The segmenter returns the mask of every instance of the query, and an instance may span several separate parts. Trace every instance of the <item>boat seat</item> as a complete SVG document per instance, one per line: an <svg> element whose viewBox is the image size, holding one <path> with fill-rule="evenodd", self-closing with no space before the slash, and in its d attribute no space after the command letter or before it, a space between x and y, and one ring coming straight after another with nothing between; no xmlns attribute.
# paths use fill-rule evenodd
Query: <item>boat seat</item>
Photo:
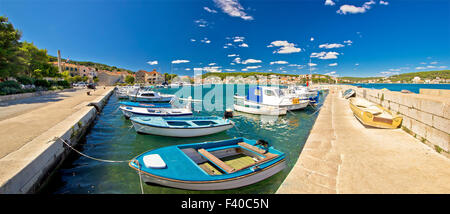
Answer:
<svg viewBox="0 0 450 214"><path fill-rule="evenodd" d="M244 142L240 142L239 144L238 142L238 145L245 148L260 154L264 155L266 158L271 157L275 157L278 155L274 154L273 154L269 152L266 153L266 151L255 146L253 146L249 144Z"/></svg>
<svg viewBox="0 0 450 214"><path fill-rule="evenodd" d="M204 149L198 149L198 152L208 159L209 160L218 166L222 169L226 171L227 173L231 173L237 170L228 165L224 162L222 161L218 158Z"/></svg>
<svg viewBox="0 0 450 214"><path fill-rule="evenodd" d="M150 154L152 155L147 155L143 157L143 160L145 167L149 168L153 168L158 169L166 168L166 164L165 163L160 156L161 155L155 154Z"/></svg>

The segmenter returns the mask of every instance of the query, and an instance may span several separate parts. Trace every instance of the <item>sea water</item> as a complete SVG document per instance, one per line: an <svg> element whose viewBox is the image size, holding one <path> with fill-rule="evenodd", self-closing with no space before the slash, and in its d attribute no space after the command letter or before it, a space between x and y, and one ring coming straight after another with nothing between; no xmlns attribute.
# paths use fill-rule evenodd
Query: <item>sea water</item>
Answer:
<svg viewBox="0 0 450 214"><path fill-rule="evenodd" d="M219 191L190 191L161 186L144 184L144 192L148 194L157 193L245 193L253 194L258 193L275 193L296 162L318 114L317 108L309 107L303 110L290 112L285 116L260 116L234 112L233 120L237 127L224 132L206 136L191 138L178 138L150 135L137 134L130 121L126 119L118 109L119 101L116 96L112 95L102 111L98 116L85 137L76 148L85 154L97 158L111 160L128 160L146 151L167 146L208 141L223 140L241 136L250 139L264 139L277 149L285 153L287 165L286 169L267 179L252 185L235 189ZM44 193L69 194L98 194L102 193L125 194L141 194L139 175L135 170L129 167L127 163L110 163L93 160L77 154L73 152L69 157L49 180L48 184L39 192ZM234 94L244 95L249 85L211 85L179 88L157 89L163 93L175 94L185 98L190 95L195 99L202 99L205 101L194 103L194 109L201 110L193 115L210 115L223 116L225 109L232 108ZM320 95L320 103L324 100L325 95Z"/></svg>

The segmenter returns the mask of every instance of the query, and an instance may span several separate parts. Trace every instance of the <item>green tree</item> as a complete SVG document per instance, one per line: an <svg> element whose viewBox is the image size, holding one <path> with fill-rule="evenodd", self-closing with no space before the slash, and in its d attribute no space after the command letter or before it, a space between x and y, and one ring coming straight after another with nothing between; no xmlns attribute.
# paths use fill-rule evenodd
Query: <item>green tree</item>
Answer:
<svg viewBox="0 0 450 214"><path fill-rule="evenodd" d="M128 84L133 84L135 82L135 78L133 76L129 75L125 77L125 82Z"/></svg>
<svg viewBox="0 0 450 214"><path fill-rule="evenodd" d="M20 60L18 56L20 45L19 41L21 37L21 32L15 29L12 24L8 22L8 18L0 15L0 77L16 76L18 75L17 71L20 70Z"/></svg>

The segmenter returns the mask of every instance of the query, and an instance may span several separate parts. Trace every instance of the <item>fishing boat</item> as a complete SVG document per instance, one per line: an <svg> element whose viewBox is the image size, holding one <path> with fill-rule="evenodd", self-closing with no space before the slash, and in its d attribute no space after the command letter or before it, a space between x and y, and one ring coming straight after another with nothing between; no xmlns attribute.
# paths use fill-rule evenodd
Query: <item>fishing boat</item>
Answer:
<svg viewBox="0 0 450 214"><path fill-rule="evenodd" d="M189 108L148 108L140 107L124 106L120 106L119 108L127 119L136 116L153 116L166 117L185 116L189 116L193 114L191 109Z"/></svg>
<svg viewBox="0 0 450 214"><path fill-rule="evenodd" d="M352 111L356 118L363 124L367 126L379 128L385 128L394 129L399 127L402 121L402 117L395 114L391 111L385 108L380 105L373 103L361 98L354 97L349 99L349 104Z"/></svg>
<svg viewBox="0 0 450 214"><path fill-rule="evenodd" d="M168 103L149 103L135 102L127 101L123 101L118 103L123 106L139 107L148 108L171 108L172 106L172 104Z"/></svg>
<svg viewBox="0 0 450 214"><path fill-rule="evenodd" d="M286 115L287 111L287 108L285 107L268 106L255 103L250 103L245 101L244 98L236 99L235 98L235 102L233 106L234 110L241 112L252 114L263 115L276 115L274 116L281 115Z"/></svg>
<svg viewBox="0 0 450 214"><path fill-rule="evenodd" d="M232 128L234 124L231 120L220 117L214 116L197 116L193 117L134 117L130 119L137 133L157 135L173 137L194 137L208 135L218 133Z"/></svg>
<svg viewBox="0 0 450 214"><path fill-rule="evenodd" d="M349 97L354 97L356 92L355 91L354 89L348 89L343 92L342 93L342 97L346 99L351 98Z"/></svg>
<svg viewBox="0 0 450 214"><path fill-rule="evenodd" d="M138 171L145 183L162 185L175 188L193 190L218 190L231 189L249 185L264 180L281 171L286 167L285 154L269 145L264 140L251 140L244 138L236 138L227 140L168 146L146 152L134 158L129 162L129 166Z"/></svg>
<svg viewBox="0 0 450 214"><path fill-rule="evenodd" d="M283 90L285 93L286 94L292 95L293 97L297 97L302 100L309 100L311 104L312 103L314 104L318 103L320 93L318 89L315 89L303 86L298 86L290 85L292 86L288 86L288 88Z"/></svg>
<svg viewBox="0 0 450 214"><path fill-rule="evenodd" d="M174 96L176 95L160 94L159 92L144 90L145 91L138 90L136 93L132 94L129 93L129 99L130 101L139 102L169 102L176 97Z"/></svg>
<svg viewBox="0 0 450 214"><path fill-rule="evenodd" d="M248 96L237 96L239 95L234 96L235 99L239 99L244 101L245 105L252 104L263 106L268 106L278 108L285 108L288 110L299 110L305 108L309 104L309 100L304 100L294 96L290 96L285 94L281 89L277 87L257 86L249 87Z"/></svg>

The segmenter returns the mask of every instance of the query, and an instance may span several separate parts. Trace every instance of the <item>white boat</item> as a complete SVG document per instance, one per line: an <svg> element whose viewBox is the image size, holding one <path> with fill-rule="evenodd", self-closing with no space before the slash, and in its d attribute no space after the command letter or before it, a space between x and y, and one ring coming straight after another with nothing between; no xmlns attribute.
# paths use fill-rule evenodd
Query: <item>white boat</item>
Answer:
<svg viewBox="0 0 450 214"><path fill-rule="evenodd" d="M137 133L149 134L156 135L174 137L194 137L208 135L221 132L232 128L234 124L231 120L215 116L202 116L198 117L134 117L130 119Z"/></svg>
<svg viewBox="0 0 450 214"><path fill-rule="evenodd" d="M253 114L262 115L286 115L287 111L287 108L283 107L279 107L262 105L255 103L250 103L246 101L245 102L245 97L235 96L235 102L233 106L236 111Z"/></svg>
<svg viewBox="0 0 450 214"><path fill-rule="evenodd" d="M189 108L150 108L140 107L124 106L120 106L119 108L122 112L126 118L128 118L136 116L156 116L165 117L184 116L189 116L193 114L191 109Z"/></svg>
<svg viewBox="0 0 450 214"><path fill-rule="evenodd" d="M291 85L292 86L288 86L288 88L281 90L286 93L285 94L302 99L306 99L310 101L312 103L317 103L319 98L319 91L316 89L311 88L303 86L299 86Z"/></svg>
<svg viewBox="0 0 450 214"><path fill-rule="evenodd" d="M135 93L129 93L129 95L128 96L130 101L139 102L170 102L173 98L174 100L175 95L161 94L159 92L151 91L146 91L148 90L142 91L139 90Z"/></svg>
<svg viewBox="0 0 450 214"><path fill-rule="evenodd" d="M250 86L249 89L248 96L244 97L242 96L235 96L234 99L240 99L244 100L244 105L248 105L253 104L261 106L264 106L276 108L286 108L286 110L299 110L305 108L309 104L309 100L305 99L301 99L297 97L291 95L287 95L281 90L277 87L257 86Z"/></svg>

